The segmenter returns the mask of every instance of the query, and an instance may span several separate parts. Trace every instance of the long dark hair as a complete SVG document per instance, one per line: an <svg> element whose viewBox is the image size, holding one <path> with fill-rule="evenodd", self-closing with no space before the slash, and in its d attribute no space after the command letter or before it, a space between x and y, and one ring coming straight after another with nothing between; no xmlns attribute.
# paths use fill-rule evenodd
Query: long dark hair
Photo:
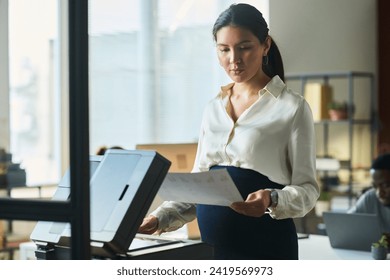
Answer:
<svg viewBox="0 0 390 280"><path fill-rule="evenodd" d="M234 26L244 28L252 32L257 37L261 44L263 44L267 38L269 29L265 20L261 12L251 5L242 3L240 4L233 4L227 9L220 14L215 23L212 31L215 42L216 40L216 33L222 28L226 26ZM282 58L278 48L272 37L272 42L268 54L268 63L263 64L262 68L265 74L272 78L277 74L284 82L284 70Z"/></svg>

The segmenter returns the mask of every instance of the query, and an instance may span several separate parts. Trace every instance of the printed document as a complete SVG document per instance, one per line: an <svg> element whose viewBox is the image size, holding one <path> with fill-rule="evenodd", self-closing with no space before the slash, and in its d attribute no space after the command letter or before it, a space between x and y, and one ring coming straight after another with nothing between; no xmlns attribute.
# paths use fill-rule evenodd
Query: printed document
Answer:
<svg viewBox="0 0 390 280"><path fill-rule="evenodd" d="M211 170L206 172L192 173L168 173L164 181L159 190L158 194L163 200L212 205L229 206L234 202L243 201L242 197L226 169L218 169L216 170Z"/></svg>

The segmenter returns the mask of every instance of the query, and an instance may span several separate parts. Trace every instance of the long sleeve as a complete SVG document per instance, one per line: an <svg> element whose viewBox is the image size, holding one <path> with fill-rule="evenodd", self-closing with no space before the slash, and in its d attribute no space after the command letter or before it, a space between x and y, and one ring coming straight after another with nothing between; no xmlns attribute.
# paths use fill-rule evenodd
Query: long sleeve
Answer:
<svg viewBox="0 0 390 280"><path fill-rule="evenodd" d="M158 230L162 232L167 232L176 230L180 228L187 223L195 219L196 217L196 208L194 204L188 203L183 203L171 201L166 201L160 206L150 214L158 218L159 222Z"/></svg>
<svg viewBox="0 0 390 280"><path fill-rule="evenodd" d="M279 204L275 209L271 209L271 217L279 219L293 217L301 217L305 215L314 207L319 195L319 189L315 178L316 170L315 163L316 153L314 128L311 111L306 101L303 100L295 118L292 127L290 137L288 144L288 159L291 165L291 183L278 192L279 196Z"/></svg>

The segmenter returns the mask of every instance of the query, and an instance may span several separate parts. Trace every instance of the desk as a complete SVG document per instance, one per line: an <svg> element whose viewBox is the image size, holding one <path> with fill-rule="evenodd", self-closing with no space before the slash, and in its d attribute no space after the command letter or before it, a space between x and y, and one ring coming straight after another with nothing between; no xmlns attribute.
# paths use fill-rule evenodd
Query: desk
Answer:
<svg viewBox="0 0 390 280"><path fill-rule="evenodd" d="M309 235L309 237L304 239L299 239L299 259L302 260L373 260L371 252L351 250L341 249L336 249L331 247L328 236L316 235Z"/></svg>
<svg viewBox="0 0 390 280"><path fill-rule="evenodd" d="M315 235L310 235L309 238L299 239L299 259L302 260L373 260L370 252L350 250L339 249L335 249L331 247L327 236ZM20 248L21 250L20 255L22 259L35 259L34 253L36 249L36 246L34 242L29 242L27 243L22 243Z"/></svg>
<svg viewBox="0 0 390 280"><path fill-rule="evenodd" d="M21 199L28 198L28 199L32 198L41 199L48 199L52 197L54 190L58 187L53 183L49 183L33 185L20 185L4 186L0 186L0 196ZM8 220L7 226L5 231L11 233L14 231L13 227L12 220Z"/></svg>
<svg viewBox="0 0 390 280"><path fill-rule="evenodd" d="M7 194L5 194L9 197L12 197L11 192L12 194L12 190L17 189L37 189L38 191L38 196L40 199L43 185L39 184L41 185L33 185L29 186L25 185L14 185L0 186L0 189L6 190Z"/></svg>

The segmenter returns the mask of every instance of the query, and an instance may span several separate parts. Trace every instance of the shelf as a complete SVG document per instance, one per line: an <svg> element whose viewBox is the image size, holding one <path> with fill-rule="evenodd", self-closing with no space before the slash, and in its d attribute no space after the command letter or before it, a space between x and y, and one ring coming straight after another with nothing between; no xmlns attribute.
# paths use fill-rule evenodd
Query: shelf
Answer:
<svg viewBox="0 0 390 280"><path fill-rule="evenodd" d="M336 72L318 73L294 73L286 74L285 76L286 80L298 80L317 79L337 78L358 77L372 78L374 77L373 73L368 72L350 71L334 71Z"/></svg>
<svg viewBox="0 0 390 280"><path fill-rule="evenodd" d="M369 170L369 167L353 167L354 135L354 130L357 125L365 125L369 127L371 132L369 148L371 153L371 160L373 159L374 153L374 136L372 132L376 128L375 107L375 90L374 77L373 73L354 71L337 71L333 72L313 73L293 73L285 75L287 85L290 81L300 82L301 89L297 91L304 94L306 84L312 81L316 83L321 80L323 84L330 85L335 84L333 79L343 79L346 81L347 91L347 102L350 105L355 104L355 92L359 88L354 86L354 78L365 78L364 83L368 83L368 90L363 92L367 98L367 102L360 103L360 106L367 106L369 112L367 118L354 118L354 110L349 108L349 118L337 121L326 119L315 122L316 130L323 129L322 138L322 152L325 156L330 154L328 150L329 144L332 140L330 126L341 126L348 138L345 149L348 153L348 158L344 158L344 160L340 160L340 166L339 170L349 172L349 181L341 187L343 193L349 196L351 202L356 188L356 184L353 180L353 172L361 170ZM333 96L334 100L337 100L337 93L334 91ZM324 190L330 185L323 186ZM321 156L317 154L318 158ZM319 170L317 172L323 172Z"/></svg>
<svg viewBox="0 0 390 280"><path fill-rule="evenodd" d="M346 119L344 120L325 120L317 121L313 122L317 125L318 124L322 125L325 124L348 124L365 125L371 125L372 123L372 121L371 120L363 119Z"/></svg>

